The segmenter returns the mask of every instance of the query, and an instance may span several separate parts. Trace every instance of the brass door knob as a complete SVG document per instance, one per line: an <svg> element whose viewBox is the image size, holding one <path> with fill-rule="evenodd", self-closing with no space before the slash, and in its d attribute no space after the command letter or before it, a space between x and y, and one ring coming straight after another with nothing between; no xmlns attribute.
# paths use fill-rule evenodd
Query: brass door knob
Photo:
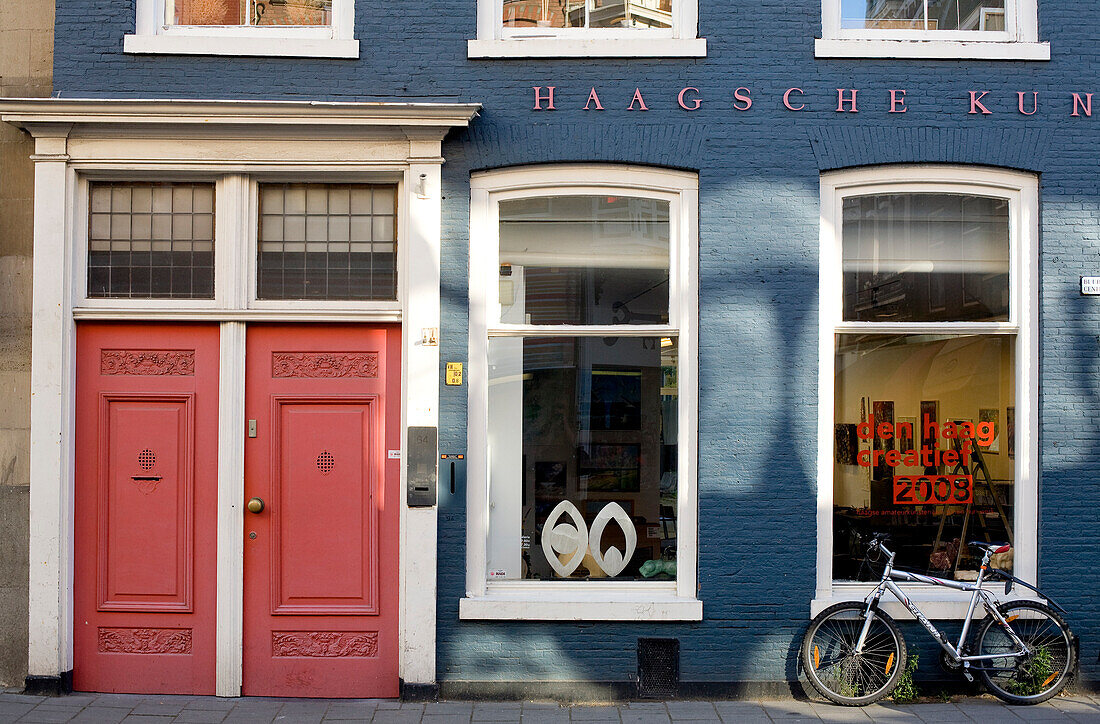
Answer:
<svg viewBox="0 0 1100 724"><path fill-rule="evenodd" d="M257 514L262 512L265 507L264 501L258 497L252 497L247 504L247 509L252 513Z"/></svg>

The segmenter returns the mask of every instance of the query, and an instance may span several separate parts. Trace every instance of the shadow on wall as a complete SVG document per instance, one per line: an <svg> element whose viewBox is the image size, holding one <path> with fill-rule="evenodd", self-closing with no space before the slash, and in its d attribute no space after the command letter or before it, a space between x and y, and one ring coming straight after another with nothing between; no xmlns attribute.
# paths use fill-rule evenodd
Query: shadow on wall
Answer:
<svg viewBox="0 0 1100 724"><path fill-rule="evenodd" d="M680 640L682 682L782 682L796 679L796 642L804 631L815 583L817 374L818 192L816 176L801 179L737 178L712 168L701 175L700 228L699 596L703 600L705 620L699 623L541 622L458 621L458 601L465 589L465 501L440 514L438 675L440 682L634 682L638 637L674 637ZM444 239L459 240L443 251L444 346L451 355L466 347L466 239L469 223L462 199L469 196L463 181L462 150L451 146L445 176L446 196L458 199L452 217L446 214ZM456 449L464 449L466 391L442 390L441 408Z"/></svg>

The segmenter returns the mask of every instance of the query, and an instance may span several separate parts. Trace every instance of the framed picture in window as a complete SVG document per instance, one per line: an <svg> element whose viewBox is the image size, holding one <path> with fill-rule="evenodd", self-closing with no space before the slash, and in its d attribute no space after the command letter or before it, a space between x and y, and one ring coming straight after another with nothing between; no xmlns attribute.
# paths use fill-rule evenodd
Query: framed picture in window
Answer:
<svg viewBox="0 0 1100 724"><path fill-rule="evenodd" d="M578 475L581 492L589 491L604 492L638 492L640 488L640 445L632 444L592 444L578 447Z"/></svg>

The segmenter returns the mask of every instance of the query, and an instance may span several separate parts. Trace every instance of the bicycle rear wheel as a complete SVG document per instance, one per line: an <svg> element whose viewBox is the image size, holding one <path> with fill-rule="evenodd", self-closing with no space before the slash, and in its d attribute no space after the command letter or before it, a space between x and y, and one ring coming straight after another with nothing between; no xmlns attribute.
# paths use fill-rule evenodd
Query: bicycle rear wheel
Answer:
<svg viewBox="0 0 1100 724"><path fill-rule="evenodd" d="M996 658L979 663L978 673L989 691L1002 700L1014 704L1038 704L1051 698L1064 689L1074 665L1074 654L1071 631L1063 619L1051 608L1038 602L1022 601L1000 605L999 611L1016 633L1032 652L1029 656ZM993 616L987 616L978 629L973 649L975 654L984 655L1006 654L1018 650L1010 637Z"/></svg>
<svg viewBox="0 0 1100 724"><path fill-rule="evenodd" d="M854 653L864 622L865 603L853 601L836 604L824 610L812 620L803 640L801 662L808 679L815 689L832 702L848 706L868 705L883 698L893 691L905 667L907 650L903 636L893 619L881 611L875 612L861 653Z"/></svg>

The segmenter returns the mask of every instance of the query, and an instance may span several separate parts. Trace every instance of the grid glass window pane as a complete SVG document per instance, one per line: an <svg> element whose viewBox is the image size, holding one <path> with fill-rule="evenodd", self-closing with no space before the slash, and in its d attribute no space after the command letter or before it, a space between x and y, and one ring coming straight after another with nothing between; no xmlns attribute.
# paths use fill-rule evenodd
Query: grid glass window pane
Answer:
<svg viewBox="0 0 1100 724"><path fill-rule="evenodd" d="M841 15L841 24L844 29L903 30L1005 31L1005 0L842 0Z"/></svg>
<svg viewBox="0 0 1100 724"><path fill-rule="evenodd" d="M1007 321L1009 316L1009 207L1006 199L954 194L909 193L854 196L843 200L843 312L845 321L906 322L984 321Z"/></svg>
<svg viewBox="0 0 1100 724"><path fill-rule="evenodd" d="M154 298L209 299L214 297L214 185L210 183L134 183L94 182L90 185L88 272L88 297L93 298Z"/></svg>
<svg viewBox="0 0 1100 724"><path fill-rule="evenodd" d="M360 184L261 184L260 192L258 299L395 300L397 286L396 185Z"/></svg>
<svg viewBox="0 0 1100 724"><path fill-rule="evenodd" d="M667 324L669 320L669 286L670 240L669 201L619 196L549 196L499 202L500 322L522 324Z"/></svg>

